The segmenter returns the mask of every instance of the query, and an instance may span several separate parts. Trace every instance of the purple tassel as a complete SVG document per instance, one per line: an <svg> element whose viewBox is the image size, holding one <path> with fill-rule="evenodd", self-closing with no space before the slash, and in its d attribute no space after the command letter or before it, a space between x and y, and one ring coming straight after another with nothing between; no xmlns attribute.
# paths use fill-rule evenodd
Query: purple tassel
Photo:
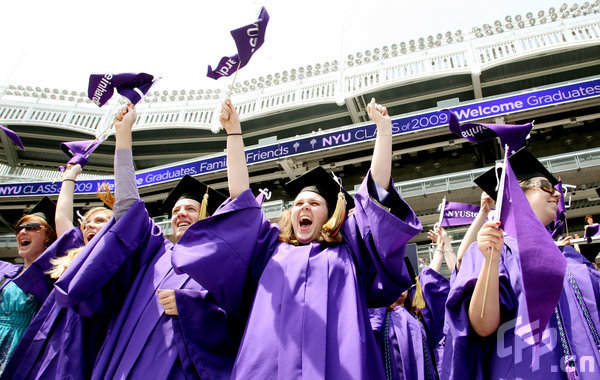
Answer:
<svg viewBox="0 0 600 380"><path fill-rule="evenodd" d="M565 371L569 380L578 380L579 378L575 367L573 358L570 356L565 358Z"/></svg>

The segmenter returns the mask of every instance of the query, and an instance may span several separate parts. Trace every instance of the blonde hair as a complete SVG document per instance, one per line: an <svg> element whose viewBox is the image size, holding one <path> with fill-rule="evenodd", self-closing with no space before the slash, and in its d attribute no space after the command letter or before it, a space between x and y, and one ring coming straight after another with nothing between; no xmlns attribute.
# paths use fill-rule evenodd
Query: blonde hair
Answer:
<svg viewBox="0 0 600 380"><path fill-rule="evenodd" d="M54 230L45 219L38 215L33 214L29 214L21 217L17 222L15 226L15 230L20 224L28 222L38 222L45 227L46 232L46 236L48 239L47 245L49 245L55 241L57 237Z"/></svg>
<svg viewBox="0 0 600 380"><path fill-rule="evenodd" d="M57 279L61 276L71 263L77 255L84 247L81 247L68 250L66 255L54 258L50 262L53 266L47 273L53 279Z"/></svg>
<svg viewBox="0 0 600 380"><path fill-rule="evenodd" d="M82 247L70 249L64 256L56 257L50 261L53 266L47 273L51 278L56 279L60 278L60 277L83 248L83 245ZM90 216L98 212L102 211L106 213L109 217L113 217L113 211L104 207L96 207L89 210L84 214L83 219L80 226L81 231L83 231L87 223Z"/></svg>
<svg viewBox="0 0 600 380"><path fill-rule="evenodd" d="M108 216L110 219L114 214L113 210L109 209L110 208L103 207L99 206L101 207L95 207L89 210L84 214L80 224L80 228L82 232L85 228L85 227L89 220L90 216L96 213L97 212L101 211L105 212Z"/></svg>
<svg viewBox="0 0 600 380"><path fill-rule="evenodd" d="M300 243L296 237L293 230L291 212L292 208L287 208L282 214L280 219L278 223L280 227L281 231L279 237L279 241L298 246ZM327 244L334 245L340 244L343 240L342 234L338 231L335 235L330 235L322 226L320 234L317 240L318 242Z"/></svg>

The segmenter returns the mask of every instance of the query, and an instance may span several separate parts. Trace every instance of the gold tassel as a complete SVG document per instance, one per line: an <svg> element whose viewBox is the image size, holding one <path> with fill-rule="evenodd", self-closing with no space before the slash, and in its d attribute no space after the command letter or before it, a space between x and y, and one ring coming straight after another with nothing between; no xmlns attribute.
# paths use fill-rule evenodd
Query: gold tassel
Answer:
<svg viewBox="0 0 600 380"><path fill-rule="evenodd" d="M114 194L112 194L106 182L105 182L98 188L97 193L97 195L100 200L108 207L112 210L114 206L115 200Z"/></svg>
<svg viewBox="0 0 600 380"><path fill-rule="evenodd" d="M324 224L323 228L330 236L334 236L338 233L345 218L346 209L344 193L341 190L338 194L338 196L335 209L330 219Z"/></svg>
<svg viewBox="0 0 600 380"><path fill-rule="evenodd" d="M205 219L207 216L207 207L209 195L208 194L208 186L206 192L203 196L203 198L200 207L199 216L199 220Z"/></svg>
<svg viewBox="0 0 600 380"><path fill-rule="evenodd" d="M425 300L424 300L422 292L422 288L418 278L418 277L419 276L415 277L416 283L416 287L413 302L413 307L417 308L418 309L424 309L426 306Z"/></svg>

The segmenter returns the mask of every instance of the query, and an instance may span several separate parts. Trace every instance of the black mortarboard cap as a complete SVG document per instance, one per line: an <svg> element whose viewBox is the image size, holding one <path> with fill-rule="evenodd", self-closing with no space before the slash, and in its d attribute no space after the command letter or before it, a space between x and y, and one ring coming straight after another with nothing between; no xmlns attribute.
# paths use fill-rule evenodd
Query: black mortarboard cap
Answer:
<svg viewBox="0 0 600 380"><path fill-rule="evenodd" d="M208 197L207 210L209 215L212 215L217 209L227 198L226 196L207 185L197 180L189 175L185 175L171 191L163 203L162 207L165 212L171 213L174 206L179 199L192 199L201 203L204 195L208 191L209 199Z"/></svg>
<svg viewBox="0 0 600 380"><path fill-rule="evenodd" d="M286 183L285 186L285 190L292 199L295 199L297 195L303 191L312 191L317 193L323 197L327 202L330 214L334 211L340 189L340 184L330 175L326 171L323 167L318 166L297 178ZM352 197L342 188L345 197L346 205L346 209L348 210L354 207L354 202Z"/></svg>
<svg viewBox="0 0 600 380"><path fill-rule="evenodd" d="M54 231L56 230L55 225L55 221L56 205L51 199L47 197L43 197L26 215L35 215L40 217L46 221L51 227Z"/></svg>
<svg viewBox="0 0 600 380"><path fill-rule="evenodd" d="M535 177L544 177L549 180L554 187L559 182L534 155L525 147L524 147L508 157L511 166L516 177L520 182ZM495 200L497 196L496 188L497 184L496 168L494 167L473 180L480 187L489 195Z"/></svg>

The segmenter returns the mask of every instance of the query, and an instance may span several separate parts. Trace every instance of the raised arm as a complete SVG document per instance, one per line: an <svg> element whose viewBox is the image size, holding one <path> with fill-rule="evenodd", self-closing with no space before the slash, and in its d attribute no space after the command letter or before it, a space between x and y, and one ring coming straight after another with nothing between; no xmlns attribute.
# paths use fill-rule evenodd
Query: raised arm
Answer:
<svg viewBox="0 0 600 380"><path fill-rule="evenodd" d="M471 244L476 241L478 232L480 231L487 219L489 213L493 208L496 202L486 193L482 191L481 198L481 206L478 214L464 236L458 249L456 256L457 263L456 264L458 271L460 268L463 256Z"/></svg>
<svg viewBox="0 0 600 380"><path fill-rule="evenodd" d="M504 244L503 232L495 222L486 222L477 235L478 248L485 257L473 293L469 306L468 313L470 323L475 332L479 335L483 337L489 336L497 330L501 322L500 312L499 289L499 265L502 251Z"/></svg>
<svg viewBox="0 0 600 380"><path fill-rule="evenodd" d="M245 157L241 126L238 113L232 104L230 99L226 99L222 106L219 120L223 126L227 134L227 168L229 192L232 200L249 188L249 176Z"/></svg>
<svg viewBox="0 0 600 380"><path fill-rule="evenodd" d="M77 178L82 170L81 166L78 164L74 165L68 164L63 176L61 188L57 202L55 217L56 234L58 238L73 227L73 206L74 190Z"/></svg>
<svg viewBox="0 0 600 380"><path fill-rule="evenodd" d="M115 159L114 163L115 181L115 196L114 215L117 220L139 199L132 155L132 128L137 116L133 103L126 106L118 110L115 116Z"/></svg>
<svg viewBox="0 0 600 380"><path fill-rule="evenodd" d="M371 175L375 183L387 191L390 182L392 159L392 123L387 111L386 107L376 103L373 97L371 101L367 106L367 112L372 121L374 121L377 127L377 131L375 145L371 165Z"/></svg>

